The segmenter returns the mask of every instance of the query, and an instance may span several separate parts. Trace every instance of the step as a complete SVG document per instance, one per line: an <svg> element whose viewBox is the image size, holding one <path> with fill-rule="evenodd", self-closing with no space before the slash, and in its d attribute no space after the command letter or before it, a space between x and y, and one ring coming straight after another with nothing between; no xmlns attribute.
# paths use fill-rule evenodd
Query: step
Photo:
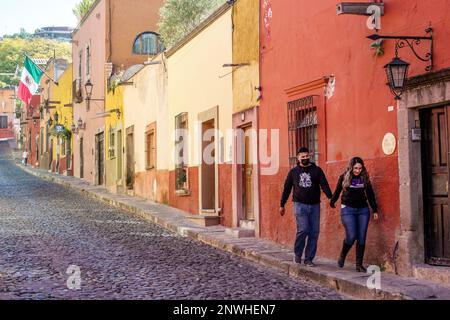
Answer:
<svg viewBox="0 0 450 320"><path fill-rule="evenodd" d="M188 219L189 220L198 224L203 227L208 227L213 226L220 225L221 221L221 217L220 217L216 215L192 215L187 217Z"/></svg>
<svg viewBox="0 0 450 320"><path fill-rule="evenodd" d="M254 228L253 230L240 228L227 228L225 232L226 234L235 238L254 238L256 234Z"/></svg>
<svg viewBox="0 0 450 320"><path fill-rule="evenodd" d="M256 224L254 220L241 220L239 224L239 227L243 229L251 230L255 230L256 228Z"/></svg>

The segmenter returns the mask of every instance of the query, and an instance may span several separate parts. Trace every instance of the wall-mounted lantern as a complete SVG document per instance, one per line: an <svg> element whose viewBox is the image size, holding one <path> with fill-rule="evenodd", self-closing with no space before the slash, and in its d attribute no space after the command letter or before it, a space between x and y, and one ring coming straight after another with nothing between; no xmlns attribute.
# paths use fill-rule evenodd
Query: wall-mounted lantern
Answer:
<svg viewBox="0 0 450 320"><path fill-rule="evenodd" d="M77 123L78 125L78 129L83 130L87 129L86 128L86 123L84 123L82 119L80 118L82 117L80 117Z"/></svg>
<svg viewBox="0 0 450 320"><path fill-rule="evenodd" d="M433 34L432 36L433 29L430 27L424 31L430 36L385 36L374 34L368 37L370 39L375 41L379 40L392 39L396 41L395 50L395 58L388 64L385 67L388 80L388 84L396 100L400 100L406 86L408 78L408 72L410 64L400 59L398 55L398 50L408 46L415 56L421 61L429 63L425 69L427 72L431 72L433 67ZM423 40L430 41L430 49L428 53L426 53L425 57L419 55L415 46L419 46Z"/></svg>

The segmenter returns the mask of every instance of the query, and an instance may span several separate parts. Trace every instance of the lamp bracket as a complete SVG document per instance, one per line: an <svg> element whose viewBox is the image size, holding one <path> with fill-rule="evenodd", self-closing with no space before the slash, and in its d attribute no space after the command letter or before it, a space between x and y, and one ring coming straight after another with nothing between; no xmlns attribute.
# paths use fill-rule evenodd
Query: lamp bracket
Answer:
<svg viewBox="0 0 450 320"><path fill-rule="evenodd" d="M421 61L425 62L429 62L425 69L427 72L431 72L433 67L433 29L430 27L424 31L430 36L384 36L376 34L366 37L374 41L382 39L384 40L391 39L396 41L395 50L395 56L398 57L398 50L404 48L409 47L415 56ZM421 45L423 40L430 41L430 50L423 57L417 52L416 47Z"/></svg>

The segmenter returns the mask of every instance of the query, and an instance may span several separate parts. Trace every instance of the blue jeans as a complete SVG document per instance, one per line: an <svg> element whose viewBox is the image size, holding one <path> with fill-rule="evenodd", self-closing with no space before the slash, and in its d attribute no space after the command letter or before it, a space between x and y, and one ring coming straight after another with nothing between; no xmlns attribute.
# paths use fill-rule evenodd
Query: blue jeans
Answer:
<svg viewBox="0 0 450 320"><path fill-rule="evenodd" d="M320 230L320 204L314 205L310 205L294 202L294 207L297 225L297 231L295 245L295 253L297 257L302 257L305 247L306 239L309 239L306 246L305 257L305 261L313 261L316 255L317 250L317 246Z"/></svg>
<svg viewBox="0 0 450 320"><path fill-rule="evenodd" d="M345 241L347 245L352 246L356 240L360 246L364 246L366 242L367 231L370 219L370 213L369 208L359 208L345 207L341 209L341 219L346 231L346 239Z"/></svg>

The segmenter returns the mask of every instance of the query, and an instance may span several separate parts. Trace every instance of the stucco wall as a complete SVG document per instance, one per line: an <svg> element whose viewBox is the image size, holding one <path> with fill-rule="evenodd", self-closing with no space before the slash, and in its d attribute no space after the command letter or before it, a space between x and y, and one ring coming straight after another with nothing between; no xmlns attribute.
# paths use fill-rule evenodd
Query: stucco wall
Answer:
<svg viewBox="0 0 450 320"><path fill-rule="evenodd" d="M250 64L239 67L232 68L233 72L233 113L242 111L258 105L258 99L260 95L259 86L259 0L239 0L234 5L232 10L233 26L233 64Z"/></svg>
<svg viewBox="0 0 450 320"><path fill-rule="evenodd" d="M73 79L79 79L78 69L79 57L79 51L83 52L81 88L84 99L86 96L84 86L87 80L86 71L86 47L90 44L91 56L91 70L90 79L93 85L92 99L105 99L105 67L106 45L105 41L106 37L106 8L105 1L100 1L82 25L80 29L74 33L72 42L73 66ZM84 179L91 183L95 183L95 135L104 130L104 118L97 118L98 114L104 112L104 101L91 101L90 106L90 111L86 112L86 105L87 101L85 100L81 103L74 102L74 118L76 122L80 119L86 124L86 129L81 131L75 136L74 143L74 154L75 176L80 178L80 157L79 142L81 137L83 137L84 151Z"/></svg>
<svg viewBox="0 0 450 320"><path fill-rule="evenodd" d="M169 144L170 138L168 128L169 124L167 100L167 81L166 62L163 55L159 55L153 62L154 64L145 67L132 78L128 81L133 83L124 87L124 97L125 129L134 126L135 162L135 191L137 195L160 202L168 203L168 174ZM156 131L156 141L157 151L156 168L150 169L146 167L145 136L148 127L154 123Z"/></svg>
<svg viewBox="0 0 450 320"><path fill-rule="evenodd" d="M390 258L396 243L396 233L399 229L399 197L398 154L384 155L381 146L384 135L389 132L398 137L396 103L386 84L386 76L383 68L394 56L394 41L386 41L384 45L385 52L384 56L376 57L370 47L372 41L365 38L374 32L366 27L367 16L336 15L336 2L329 0L314 2L294 0L283 1L261 0L261 52L263 97L260 116L260 128L280 128L280 147L279 151L281 167L277 176L261 176L263 236L291 245L296 225L291 215L282 219L277 214L282 188L288 166L287 89L327 76L335 76L334 94L327 99L324 98L324 90L318 92L324 100L323 115L319 120L319 135L320 164L327 173L331 186L335 187L339 175L345 168L348 160L354 156L359 156L366 160L372 178L382 217L381 222L372 222L369 231L368 262L376 262L390 267ZM446 14L450 8L448 1L402 1L386 0L385 5L386 14L382 18L382 28L379 34L394 35L425 35L424 31L431 21L435 38L435 69L450 65L450 57L445 39L449 36L450 31L446 26ZM319 255L335 259L339 254L339 246L344 236L338 210L330 210L324 200L322 215L322 230L319 246ZM426 65L415 58L407 48L399 51L401 58L411 63L410 75L423 73ZM425 43L425 50L429 48Z"/></svg>
<svg viewBox="0 0 450 320"><path fill-rule="evenodd" d="M175 118L179 113L188 112L190 141L189 148L189 166L196 166L200 163L197 150L198 144L194 138L198 120L198 114L209 109L219 106L219 129L225 134L227 129L232 128L231 116L232 112L232 76L229 68L223 68L223 64L229 64L232 59L232 31L231 11L230 9L212 24L168 58L169 81L168 79L169 129L172 136L175 129ZM225 159L229 161L231 142L225 139ZM172 156L169 162L170 171L176 169Z"/></svg>

